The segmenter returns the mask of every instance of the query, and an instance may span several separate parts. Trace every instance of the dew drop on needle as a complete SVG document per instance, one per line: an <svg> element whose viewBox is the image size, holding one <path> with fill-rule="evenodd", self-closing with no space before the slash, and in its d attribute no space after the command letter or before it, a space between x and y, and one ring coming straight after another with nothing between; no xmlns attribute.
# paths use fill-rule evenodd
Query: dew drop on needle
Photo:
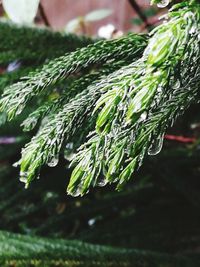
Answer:
<svg viewBox="0 0 200 267"><path fill-rule="evenodd" d="M156 137L157 138L153 140L151 145L150 146L148 150L148 155L158 155L156 154L160 153L161 150L163 145L164 138L164 134L163 133L159 135Z"/></svg>
<svg viewBox="0 0 200 267"><path fill-rule="evenodd" d="M160 8L165 8L167 5L168 7L168 5L170 1L171 0L162 0L156 5Z"/></svg>

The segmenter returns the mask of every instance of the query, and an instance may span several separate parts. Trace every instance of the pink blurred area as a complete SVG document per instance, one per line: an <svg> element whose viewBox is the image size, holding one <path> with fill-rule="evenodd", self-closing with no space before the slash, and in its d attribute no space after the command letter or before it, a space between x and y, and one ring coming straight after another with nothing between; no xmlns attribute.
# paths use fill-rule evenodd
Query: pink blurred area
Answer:
<svg viewBox="0 0 200 267"><path fill-rule="evenodd" d="M132 29L135 31L140 31L141 27L132 24L131 21L134 17L137 17L137 15L131 6L128 0L41 0L42 5L47 16L49 22L52 28L57 30L63 28L67 23L69 21L78 16L83 16L92 11L93 10L100 9L104 8L113 10L113 14L106 18L100 21L94 22L92 24L92 34L96 34L99 27L106 24L110 23L114 25L118 30L126 31ZM139 4L142 9L149 7L149 0L140 0L136 2Z"/></svg>
<svg viewBox="0 0 200 267"><path fill-rule="evenodd" d="M116 29L124 32L131 31L138 32L145 31L145 25L136 25L131 22L134 18L138 18L138 16L134 9L130 6L129 0L41 0L41 5L49 23L51 28L55 30L60 30L64 29L67 23L71 20L78 17L83 16L94 10L101 9L110 9L114 12L108 17L99 21L93 22L91 23L90 32L92 35L96 35L99 28L108 24L113 24ZM143 14L150 6L150 0L135 0L140 7ZM162 11L156 15L147 19L152 26L158 23L158 18ZM44 24L44 21L41 15L41 12L38 11L38 15L35 23ZM0 16L4 15L3 14L3 10L0 4Z"/></svg>

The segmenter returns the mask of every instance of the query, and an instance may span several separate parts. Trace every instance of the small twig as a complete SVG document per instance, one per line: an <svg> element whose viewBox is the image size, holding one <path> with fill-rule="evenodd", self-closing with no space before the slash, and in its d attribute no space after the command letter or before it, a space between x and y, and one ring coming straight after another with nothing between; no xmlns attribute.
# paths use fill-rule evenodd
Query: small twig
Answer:
<svg viewBox="0 0 200 267"><path fill-rule="evenodd" d="M39 7L40 13L43 20L46 26L51 27L51 26L45 12L43 7L41 3L40 2Z"/></svg>
<svg viewBox="0 0 200 267"><path fill-rule="evenodd" d="M13 144L17 142L17 138L15 137L0 137L0 145L4 145Z"/></svg>
<svg viewBox="0 0 200 267"><path fill-rule="evenodd" d="M147 17L145 15L141 10L141 9L135 0L129 0L129 2L132 7L136 12L140 18L141 18L145 25L145 27L149 29L150 27L151 29L151 24L149 24Z"/></svg>
<svg viewBox="0 0 200 267"><path fill-rule="evenodd" d="M165 135L165 138L166 140L175 141L182 143L193 143L197 141L197 139L193 137L188 137L173 135Z"/></svg>

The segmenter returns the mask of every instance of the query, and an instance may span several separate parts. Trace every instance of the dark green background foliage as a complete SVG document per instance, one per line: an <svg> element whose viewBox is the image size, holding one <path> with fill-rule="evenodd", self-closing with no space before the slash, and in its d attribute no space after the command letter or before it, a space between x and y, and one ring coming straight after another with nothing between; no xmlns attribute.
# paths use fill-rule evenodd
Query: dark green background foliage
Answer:
<svg viewBox="0 0 200 267"><path fill-rule="evenodd" d="M175 142L166 141L164 151L157 157L150 158L134 179L122 192L115 192L112 187L96 189L86 196L81 198L73 198L68 196L62 191L66 183L66 177L70 175L65 171L66 161L61 160L58 166L53 169L46 167L42 172L42 179L35 181L29 189L24 189L22 184L18 182L18 171L9 166L19 157L20 148L25 139L17 145L1 145L0 210L0 228L7 231L20 233L24 236L17 236L4 232L0 232L0 246L2 266L30 266L58 266L99 266L132 266L133 262L137 266L170 266L199 266L198 250L200 239L200 232L199 228L200 220L199 211L200 203L199 190L200 186L199 177L199 147ZM190 135L199 133L191 131L190 124L199 120L198 112L199 105L192 107L170 132L172 133ZM87 242L94 245L90 246L74 241L66 241L66 239ZM47 239L34 238L34 235L57 239ZM6 133L12 130L11 125L6 125ZM104 247L106 246L117 247L118 249ZM103 247L96 247L101 244Z"/></svg>

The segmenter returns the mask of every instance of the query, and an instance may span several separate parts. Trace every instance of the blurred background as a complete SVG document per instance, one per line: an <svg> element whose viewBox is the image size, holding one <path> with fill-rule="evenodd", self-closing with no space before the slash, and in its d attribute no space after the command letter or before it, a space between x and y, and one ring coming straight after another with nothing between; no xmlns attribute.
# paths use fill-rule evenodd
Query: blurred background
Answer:
<svg viewBox="0 0 200 267"><path fill-rule="evenodd" d="M92 33L96 34L98 30L102 25L113 24L116 29L123 31L134 30L141 31L145 26L142 20L138 15L137 10L133 9L133 4L131 2L135 4L147 19L150 25L156 22L157 18L154 17L157 11L156 7L150 7L148 0L133 1L123 0L117 1L119 0L104 0L100 1L96 0L91 0L83 1L79 0L75 1L71 0L64 0L58 1L54 0L50 1L44 0L41 2L47 15L50 25L55 29L60 29L64 27L69 21L73 19L77 16L84 16L93 10L102 9L108 9L112 10L112 14L108 17L100 21L94 22L92 26Z"/></svg>
<svg viewBox="0 0 200 267"><path fill-rule="evenodd" d="M158 17L166 10L158 10L155 5L150 7L148 0L142 0L138 1L134 0L104 0L100 1L96 0L84 0L86 1L78 0L75 1L71 0L50 0L41 0L39 11L36 18L36 23L44 23L49 25L52 29L59 30L64 29L68 23L75 19L79 17L83 17L92 11L105 9L111 11L111 14L100 20L96 20L96 22L94 17L91 23L91 20L89 25L87 25L89 28L87 33L94 35L97 35L100 27L112 24L116 30L123 31L121 32L132 31L139 32L147 30L149 27L154 25L158 23ZM1 6L1 15L3 15L3 10Z"/></svg>

